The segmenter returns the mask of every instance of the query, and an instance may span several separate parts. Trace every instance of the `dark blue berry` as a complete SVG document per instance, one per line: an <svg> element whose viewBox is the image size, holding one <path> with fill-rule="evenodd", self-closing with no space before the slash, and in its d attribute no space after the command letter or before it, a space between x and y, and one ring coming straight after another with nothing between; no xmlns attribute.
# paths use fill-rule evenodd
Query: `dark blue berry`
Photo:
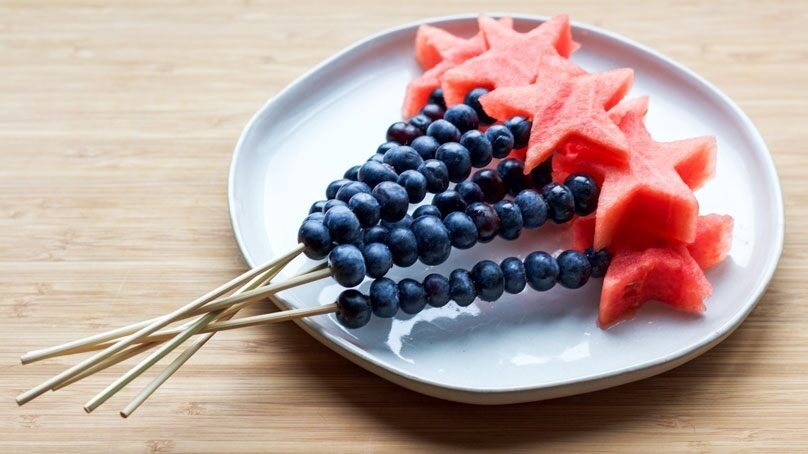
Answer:
<svg viewBox="0 0 808 454"><path fill-rule="evenodd" d="M314 221L322 222L324 218L324 213L320 212L316 212L318 213L312 213L307 216L304 220L305 221L313 220Z"/></svg>
<svg viewBox="0 0 808 454"><path fill-rule="evenodd" d="M515 196L514 201L519 207L522 214L524 228L537 228L543 225L547 219L547 206L544 199L537 191L530 189L525 189Z"/></svg>
<svg viewBox="0 0 808 454"><path fill-rule="evenodd" d="M491 302L496 300L501 297L504 292L504 279L502 271L497 263L489 260L484 260L479 262L472 268L471 273L479 298L485 301Z"/></svg>
<svg viewBox="0 0 808 454"><path fill-rule="evenodd" d="M353 181L340 188L336 195L336 199L346 203L347 204L354 195L360 193L371 193L371 188L365 183L357 181Z"/></svg>
<svg viewBox="0 0 808 454"><path fill-rule="evenodd" d="M491 143L493 157L498 158L504 158L514 149L514 139L513 135L509 129L502 125L493 125L486 130L485 135Z"/></svg>
<svg viewBox="0 0 808 454"><path fill-rule="evenodd" d="M385 244L379 243L371 243L365 245L363 249L363 254L365 262L366 272L367 276L374 278L379 278L384 276L390 269L393 265L393 260L391 251Z"/></svg>
<svg viewBox="0 0 808 454"><path fill-rule="evenodd" d="M456 183L463 181L468 177L471 171L471 162L468 149L456 142L450 142L442 145L436 150L436 158L446 164L449 174L449 181Z"/></svg>
<svg viewBox="0 0 808 454"><path fill-rule="evenodd" d="M427 184L426 177L416 170L406 170L399 175L397 183L403 187L404 187L408 194L410 204L416 204L421 202L425 198L427 191Z"/></svg>
<svg viewBox="0 0 808 454"><path fill-rule="evenodd" d="M502 271L504 279L504 288L507 293L512 294L517 294L524 290L527 282L525 268L522 261L515 257L509 257L500 262L500 268Z"/></svg>
<svg viewBox="0 0 808 454"><path fill-rule="evenodd" d="M408 314L416 314L423 310L427 302L424 288L419 282L409 278L404 278L398 284L398 290L400 307L402 311Z"/></svg>
<svg viewBox="0 0 808 454"><path fill-rule="evenodd" d="M442 119L445 113L445 108L437 104L432 103L426 105L421 109L421 113L430 118L433 122L437 120Z"/></svg>
<svg viewBox="0 0 808 454"><path fill-rule="evenodd" d="M435 104L439 106L444 109L446 109L446 106L443 94L443 90L439 87L431 92L428 99L428 104Z"/></svg>
<svg viewBox="0 0 808 454"><path fill-rule="evenodd" d="M501 225L499 235L506 240L513 240L519 237L523 224L523 219L519 207L511 201L503 200L493 206L499 217Z"/></svg>
<svg viewBox="0 0 808 454"><path fill-rule="evenodd" d="M447 190L437 194L433 197L432 204L439 209L442 218L446 217L449 214L455 212L464 212L468 205L459 193L451 189L447 189Z"/></svg>
<svg viewBox="0 0 808 454"><path fill-rule="evenodd" d="M464 99L464 103L474 109L478 117L481 124L488 125L497 121L486 114L479 100L480 97L490 92L485 88L476 88L469 91L469 92Z"/></svg>
<svg viewBox="0 0 808 454"><path fill-rule="evenodd" d="M349 244L342 244L333 248L329 255L329 265L331 269L332 277L341 285L345 287L353 287L359 285L364 278L366 271L364 259L361 251L355 245Z"/></svg>
<svg viewBox="0 0 808 454"><path fill-rule="evenodd" d="M417 242L415 236L411 230L407 228L396 228L389 231L387 244L393 255L393 261L395 265L402 267L408 267L414 264L418 260Z"/></svg>
<svg viewBox="0 0 808 454"><path fill-rule="evenodd" d="M418 114L409 119L409 124L416 127L421 133L425 133L427 128L432 121L430 118L423 114Z"/></svg>
<svg viewBox="0 0 808 454"><path fill-rule="evenodd" d="M381 163L383 163L384 158L384 154L382 153L376 153L370 157L367 161L373 161Z"/></svg>
<svg viewBox="0 0 808 454"><path fill-rule="evenodd" d="M332 248L332 241L328 230L321 221L308 220L303 222L298 232L298 242L302 243L305 247L304 254L311 259L318 260L326 257Z"/></svg>
<svg viewBox="0 0 808 454"><path fill-rule="evenodd" d="M478 237L478 233L476 225L468 215L462 212L452 212L444 220L444 224L449 232L452 245L459 249L469 249L475 245Z"/></svg>
<svg viewBox="0 0 808 454"><path fill-rule="evenodd" d="M324 200L314 202L311 206L309 210L309 214L318 213L322 213L326 202L328 202Z"/></svg>
<svg viewBox="0 0 808 454"><path fill-rule="evenodd" d="M554 183L549 183L542 188L542 197L544 198L548 208L548 218L557 224L565 223L573 218L575 211L574 200L572 192L566 186Z"/></svg>
<svg viewBox="0 0 808 454"><path fill-rule="evenodd" d="M336 180L330 183L327 187L325 195L326 195L326 199L332 199L336 198L338 191L344 186L352 182L349 180L344 178L342 179Z"/></svg>
<svg viewBox="0 0 808 454"><path fill-rule="evenodd" d="M461 134L460 130L453 124L446 120L441 119L433 122L427 129L427 134L430 136L435 138L439 143L456 142L460 141Z"/></svg>
<svg viewBox="0 0 808 454"><path fill-rule="evenodd" d="M431 159L435 158L435 153L440 144L435 138L427 135L416 138L410 145L424 160Z"/></svg>
<svg viewBox="0 0 808 454"><path fill-rule="evenodd" d="M475 183L470 181L466 181L459 183L455 186L455 190L460 194L464 201L468 204L484 201L484 195L481 188Z"/></svg>
<svg viewBox="0 0 808 454"><path fill-rule="evenodd" d="M427 191L431 193L439 193L444 191L448 188L449 180L448 169L444 163L435 159L430 159L425 161L418 169L419 172L423 174L427 181Z"/></svg>
<svg viewBox="0 0 808 454"><path fill-rule="evenodd" d="M441 212L436 206L432 205L422 205L415 209L412 216L416 219L422 216L430 215L432 216L441 217Z"/></svg>
<svg viewBox="0 0 808 454"><path fill-rule="evenodd" d="M343 177L352 181L357 181L358 179L358 174L359 168L362 166L357 165L350 168L344 173Z"/></svg>
<svg viewBox="0 0 808 454"><path fill-rule="evenodd" d="M470 154L470 159L473 167L478 168L484 167L490 163L493 157L493 149L491 143L483 133L477 130L471 130L463 134L460 140L460 144L467 148Z"/></svg>
<svg viewBox="0 0 808 454"><path fill-rule="evenodd" d="M427 302L430 306L437 307L445 306L450 300L450 288L449 279L439 274L433 273L426 276L424 280L423 285L425 291Z"/></svg>
<svg viewBox="0 0 808 454"><path fill-rule="evenodd" d="M473 203L467 208L466 213L475 225L478 232L478 241L482 243L488 242L494 239L500 230L500 220L496 212L491 205L484 203Z"/></svg>
<svg viewBox="0 0 808 454"><path fill-rule="evenodd" d="M423 162L423 160L416 150L409 146L400 146L390 150L385 154L384 163L392 166L396 172L400 173L406 170L416 170Z"/></svg>
<svg viewBox="0 0 808 454"><path fill-rule="evenodd" d="M530 175L532 187L541 189L548 183L552 182L552 155L533 169L531 170Z"/></svg>
<svg viewBox="0 0 808 454"><path fill-rule="evenodd" d="M380 216L380 206L378 202L371 194L363 193L358 193L351 198L348 204L350 208L356 216L363 228L364 227L370 227L378 223Z"/></svg>
<svg viewBox="0 0 808 454"><path fill-rule="evenodd" d="M471 107L465 104L458 104L448 108L444 115L444 119L455 125L459 129L461 133L471 130L475 130L479 128L480 121L475 110Z"/></svg>
<svg viewBox="0 0 808 454"><path fill-rule="evenodd" d="M363 242L366 244L374 243L376 242L386 244L388 243L389 235L389 229L383 226L377 225L364 230Z"/></svg>
<svg viewBox="0 0 808 454"><path fill-rule="evenodd" d="M583 216L593 213L596 209L600 190L593 178L587 175L581 174L572 174L565 180L564 185L572 192L576 214Z"/></svg>
<svg viewBox="0 0 808 454"><path fill-rule="evenodd" d="M591 265L585 253L573 250L566 250L559 255L556 260L559 268L559 274L558 281L563 287L571 289L576 289L581 287L586 284L591 274Z"/></svg>
<svg viewBox="0 0 808 454"><path fill-rule="evenodd" d="M408 123L401 121L394 123L387 129L386 139L389 141L395 141L404 145L408 144L417 137L422 135L422 132L416 127Z"/></svg>
<svg viewBox="0 0 808 454"><path fill-rule="evenodd" d="M328 230L332 240L337 243L342 244L353 243L361 238L361 225L356 215L348 207L336 207L326 212L323 221L324 225Z"/></svg>
<svg viewBox="0 0 808 454"><path fill-rule="evenodd" d="M421 262L430 266L439 265L447 260L451 251L451 242L448 230L439 218L432 216L422 216L414 220L411 229L416 238L417 250Z"/></svg>
<svg viewBox="0 0 808 454"><path fill-rule="evenodd" d="M526 147L529 141L532 123L524 118L519 116L515 116L505 121L504 126L508 128L514 138L513 149L520 149Z"/></svg>
<svg viewBox="0 0 808 454"><path fill-rule="evenodd" d="M499 162L497 166L497 171L510 194L515 195L524 189L531 187L531 179L529 175L524 175L525 168L524 161L512 158L507 158Z"/></svg>
<svg viewBox="0 0 808 454"><path fill-rule="evenodd" d="M467 270L461 269L456 269L450 273L449 279L450 285L450 295L452 300L459 306L464 307L469 305L474 301L477 296L477 292L471 275Z"/></svg>
<svg viewBox="0 0 808 454"><path fill-rule="evenodd" d="M404 228L409 229L411 226L414 218L408 214L403 217L403 218L399 220L394 222L382 220L379 224L389 230L396 228Z"/></svg>
<svg viewBox="0 0 808 454"><path fill-rule="evenodd" d="M406 190L399 184L392 182L382 182L373 189L372 194L379 202L380 206L380 217L384 220L394 222L400 220L406 215L409 205L409 197Z"/></svg>
<svg viewBox="0 0 808 454"><path fill-rule="evenodd" d="M343 207L348 208L348 207L347 203L337 199L331 199L326 202L323 207L323 213L325 213L336 207Z"/></svg>
<svg viewBox="0 0 808 454"><path fill-rule="evenodd" d="M380 145L377 149L376 153L379 154L385 154L388 150L396 147L401 145L401 143L394 141L389 141Z"/></svg>
<svg viewBox="0 0 808 454"><path fill-rule="evenodd" d="M337 302L338 309L336 313L336 317L339 323L349 329L356 329L365 326L370 320L372 312L371 306L369 298L358 291L354 289L349 289L340 293Z"/></svg>
<svg viewBox="0 0 808 454"><path fill-rule="evenodd" d="M366 161L360 168L358 172L358 180L366 184L368 187L373 188L380 183L384 181L397 181L398 175L392 167L393 166L375 161Z"/></svg>
<svg viewBox="0 0 808 454"><path fill-rule="evenodd" d="M598 278L604 277L611 262L611 255L604 249L595 252L592 247L585 250L585 253L591 265L591 277Z"/></svg>
<svg viewBox="0 0 808 454"><path fill-rule="evenodd" d="M507 190L502 180L497 172L492 169L481 169L474 173L471 180L480 187L483 193L485 202L494 203L502 199L506 195Z"/></svg>
<svg viewBox="0 0 808 454"><path fill-rule="evenodd" d="M557 281L559 273L559 268L555 258L544 252L533 252L526 257L524 261L526 275L528 284L534 289L538 291L545 291L551 289Z"/></svg>
<svg viewBox="0 0 808 454"><path fill-rule="evenodd" d="M388 278L381 278L373 281L370 286L369 297L373 314L382 318L390 318L395 316L399 309L398 288L397 284L392 280Z"/></svg>

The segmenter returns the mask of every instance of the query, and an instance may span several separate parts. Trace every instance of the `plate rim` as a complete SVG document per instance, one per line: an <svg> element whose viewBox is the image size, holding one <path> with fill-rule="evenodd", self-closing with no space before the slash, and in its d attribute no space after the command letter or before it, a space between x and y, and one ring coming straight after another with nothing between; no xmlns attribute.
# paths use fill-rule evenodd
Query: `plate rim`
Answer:
<svg viewBox="0 0 808 454"><path fill-rule="evenodd" d="M754 144L755 154L760 150L764 151L765 172L773 180L770 197L775 202L773 207L777 215L774 221L773 247L748 304L718 328L698 341L664 356L614 370L552 382L538 386L514 386L503 389L483 389L465 386L448 385L403 371L391 369L359 347L342 342L303 319L294 322L324 345L354 363L392 382L421 393L444 399L475 404L502 404L541 400L594 391L647 378L674 368L699 356L721 342L738 328L759 302L771 281L782 254L785 232L785 212L781 184L771 153L760 132L745 112L715 85L691 69L656 50L627 37L600 27L571 20L572 31L584 32L635 48L651 58L675 69L719 98L741 122ZM231 226L239 249L247 265L252 267L256 265L247 248L246 241L239 228L235 195L236 168L247 137L255 124L272 104L299 84L336 61L362 49L368 43L427 24L432 25L475 20L481 13L463 13L426 18L385 29L367 36L336 52L296 78L264 103L252 116L242 130L233 152L228 175L228 207ZM509 16L519 20L540 23L547 20L548 16L514 13L483 13L493 17ZM281 310L289 307L282 299L272 296L271 301Z"/></svg>

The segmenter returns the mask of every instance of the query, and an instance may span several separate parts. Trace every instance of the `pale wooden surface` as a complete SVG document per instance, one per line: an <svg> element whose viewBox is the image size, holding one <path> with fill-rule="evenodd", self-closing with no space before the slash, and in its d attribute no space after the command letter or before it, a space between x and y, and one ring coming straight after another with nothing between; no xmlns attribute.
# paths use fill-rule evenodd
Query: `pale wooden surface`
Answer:
<svg viewBox="0 0 808 454"><path fill-rule="evenodd" d="M370 1L313 2L291 1L122 1L118 2L6 0L0 4L0 266L4 293L0 306L0 452L67 451L180 452L454 450L480 449L659 450L800 450L808 440L808 332L806 267L808 119L808 6L800 1L626 1L606 7L599 1L550 2ZM245 122L267 98L322 59L367 34L426 16L490 10L548 14L567 11L574 19L606 27L662 51L707 77L734 98L758 125L773 152L785 191L788 227L783 258L768 293L744 325L724 343L698 359L661 376L606 391L546 402L497 407L475 407L439 401L399 388L349 363L291 325L246 329L217 336L128 421L115 413L140 387L134 385L93 415L84 415L80 404L114 377L109 372L18 408L13 396L70 365L63 359L22 367L17 356L23 352L163 312L240 272L244 268L230 231L226 201L226 179L232 148Z"/></svg>

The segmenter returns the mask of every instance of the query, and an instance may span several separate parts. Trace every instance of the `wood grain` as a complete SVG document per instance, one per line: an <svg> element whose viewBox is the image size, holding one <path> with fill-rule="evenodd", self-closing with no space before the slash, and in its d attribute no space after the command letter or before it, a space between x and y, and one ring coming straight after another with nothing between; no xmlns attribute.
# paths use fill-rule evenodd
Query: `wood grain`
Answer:
<svg viewBox="0 0 808 454"><path fill-rule="evenodd" d="M0 452L234 452L543 450L654 451L797 451L808 443L808 318L803 306L808 289L807 235L808 101L808 3L796 1L624 1L617 5L594 1L411 1L394 3L363 0L332 2L278 1L91 1L6 0L0 4L0 268L4 294L0 306ZM225 183L232 149L243 125L265 100L324 58L365 35L426 16L490 10L546 14L561 12L633 38L680 61L712 81L739 103L761 130L775 157L786 198L787 232L784 254L769 291L744 325L724 343L698 359L661 376L606 391L545 402L497 407L477 407L439 401L399 388L347 362L289 324L219 334L128 421L114 413L151 377L144 377L92 416L83 415L80 404L123 370L120 366L18 409L13 396L70 365L65 358L22 367L17 360L21 353L165 312L245 269L229 229Z"/></svg>

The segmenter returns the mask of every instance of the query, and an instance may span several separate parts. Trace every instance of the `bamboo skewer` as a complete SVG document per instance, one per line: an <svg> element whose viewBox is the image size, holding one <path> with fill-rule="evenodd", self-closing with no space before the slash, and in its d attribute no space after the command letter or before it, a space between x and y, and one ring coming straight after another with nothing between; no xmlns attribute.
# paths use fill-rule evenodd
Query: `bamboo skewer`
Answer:
<svg viewBox="0 0 808 454"><path fill-rule="evenodd" d="M56 391L60 389L68 386L96 373L106 369L148 350L158 345L158 343L143 343L145 344L134 345L129 347L125 350L87 369L81 373L67 380L52 388L52 391Z"/></svg>

